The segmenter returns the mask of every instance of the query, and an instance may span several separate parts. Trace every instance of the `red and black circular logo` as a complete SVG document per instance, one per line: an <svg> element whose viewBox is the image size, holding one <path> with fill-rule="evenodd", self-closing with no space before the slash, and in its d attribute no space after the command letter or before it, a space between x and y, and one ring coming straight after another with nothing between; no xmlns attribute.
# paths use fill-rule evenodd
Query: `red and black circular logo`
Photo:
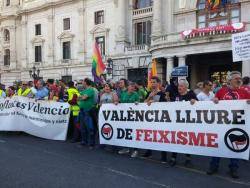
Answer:
<svg viewBox="0 0 250 188"><path fill-rule="evenodd" d="M247 133L243 130L238 128L234 128L232 129L231 129L225 134L224 141L226 145L231 151L236 152L238 153L243 152L247 150L249 146L249 137Z"/></svg>
<svg viewBox="0 0 250 188"><path fill-rule="evenodd" d="M109 140L112 138L113 134L113 129L111 125L107 123L106 123L102 126L101 130L101 134L104 139Z"/></svg>

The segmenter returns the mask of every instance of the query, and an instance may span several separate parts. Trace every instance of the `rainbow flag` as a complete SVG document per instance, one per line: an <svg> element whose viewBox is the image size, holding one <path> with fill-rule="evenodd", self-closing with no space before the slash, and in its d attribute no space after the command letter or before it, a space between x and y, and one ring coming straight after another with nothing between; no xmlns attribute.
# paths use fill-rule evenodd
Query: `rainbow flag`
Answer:
<svg viewBox="0 0 250 188"><path fill-rule="evenodd" d="M208 0L208 2L211 8L214 9L218 7L219 7L219 6L221 2L221 0Z"/></svg>
<svg viewBox="0 0 250 188"><path fill-rule="evenodd" d="M101 55L100 50L97 43L95 42L93 51L92 62L92 76L94 77L94 81L99 83L103 81L101 78L101 76L105 70L106 68L105 64L103 63Z"/></svg>
<svg viewBox="0 0 250 188"><path fill-rule="evenodd" d="M155 59L152 60L152 66L150 71L149 69L148 76L148 86L147 86L149 90L151 87L151 79L153 76L157 76L157 63Z"/></svg>

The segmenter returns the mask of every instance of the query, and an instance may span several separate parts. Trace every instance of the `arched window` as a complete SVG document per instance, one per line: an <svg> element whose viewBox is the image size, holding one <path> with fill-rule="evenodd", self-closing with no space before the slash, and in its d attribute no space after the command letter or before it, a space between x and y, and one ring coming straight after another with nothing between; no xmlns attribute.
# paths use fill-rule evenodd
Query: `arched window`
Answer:
<svg viewBox="0 0 250 188"><path fill-rule="evenodd" d="M197 7L197 26L198 28L211 27L221 25L226 25L228 24L240 22L240 5L239 0L217 0L213 1L205 0L198 0Z"/></svg>
<svg viewBox="0 0 250 188"><path fill-rule="evenodd" d="M140 9L152 6L153 2L152 0L135 0L133 1L134 9Z"/></svg>
<svg viewBox="0 0 250 188"><path fill-rule="evenodd" d="M10 64L10 50L9 49L5 49L4 52L4 66L9 66Z"/></svg>
<svg viewBox="0 0 250 188"><path fill-rule="evenodd" d="M10 33L8 29L5 29L4 32L4 41L6 42L10 40Z"/></svg>

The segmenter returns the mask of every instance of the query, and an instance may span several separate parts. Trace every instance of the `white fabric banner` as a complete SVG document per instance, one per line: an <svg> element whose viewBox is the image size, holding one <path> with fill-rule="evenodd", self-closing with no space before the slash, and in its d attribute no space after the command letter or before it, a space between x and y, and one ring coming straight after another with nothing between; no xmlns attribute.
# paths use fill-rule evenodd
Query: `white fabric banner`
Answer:
<svg viewBox="0 0 250 188"><path fill-rule="evenodd" d="M35 136L48 139L59 140L66 140L70 111L68 103L62 103L51 101L36 101L33 99L22 97L14 97L12 98L0 99L0 131L22 131Z"/></svg>
<svg viewBox="0 0 250 188"><path fill-rule="evenodd" d="M218 105L210 101L197 102L193 105L187 102L152 103L149 107L146 103L141 103L137 105L133 104L103 104L99 113L99 129L100 143L103 144L148 149L200 155L233 158L249 159L249 144L250 122L250 106L245 100L235 101L220 101Z"/></svg>

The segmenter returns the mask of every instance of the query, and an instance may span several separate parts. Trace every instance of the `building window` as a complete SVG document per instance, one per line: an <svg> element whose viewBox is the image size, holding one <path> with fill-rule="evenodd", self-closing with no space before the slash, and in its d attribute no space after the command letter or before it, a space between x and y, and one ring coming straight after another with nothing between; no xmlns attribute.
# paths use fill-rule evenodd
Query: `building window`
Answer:
<svg viewBox="0 0 250 188"><path fill-rule="evenodd" d="M153 2L152 0L134 0L134 9L139 9L146 8L152 6Z"/></svg>
<svg viewBox="0 0 250 188"><path fill-rule="evenodd" d="M63 26L64 30L70 30L70 18L67 18L63 19Z"/></svg>
<svg viewBox="0 0 250 188"><path fill-rule="evenodd" d="M35 62L42 62L42 47L40 46L35 46Z"/></svg>
<svg viewBox="0 0 250 188"><path fill-rule="evenodd" d="M6 42L10 41L10 33L8 29L5 29L4 32L4 41Z"/></svg>
<svg viewBox="0 0 250 188"><path fill-rule="evenodd" d="M96 37L96 41L99 47L101 55L104 56L105 54L105 37L103 36L99 37Z"/></svg>
<svg viewBox="0 0 250 188"><path fill-rule="evenodd" d="M99 11L95 12L95 25L96 25L104 23L104 11L102 10L103 11Z"/></svg>
<svg viewBox="0 0 250 188"><path fill-rule="evenodd" d="M219 1L219 4L214 4L212 3L216 1L199 0L197 6L197 27L200 28L217 26L222 25L226 25L234 23L240 22L240 5L239 0L229 0Z"/></svg>
<svg viewBox="0 0 250 188"><path fill-rule="evenodd" d="M71 59L71 44L68 40L68 42L63 42L63 59L66 60Z"/></svg>
<svg viewBox="0 0 250 188"><path fill-rule="evenodd" d="M138 45L146 44L149 45L151 41L151 21L147 21L145 22L136 23L135 26L135 44Z"/></svg>
<svg viewBox="0 0 250 188"><path fill-rule="evenodd" d="M35 35L41 35L41 24L36 24L35 27Z"/></svg>
<svg viewBox="0 0 250 188"><path fill-rule="evenodd" d="M7 49L5 50L4 51L4 66L9 66L10 64L10 51L11 50Z"/></svg>
<svg viewBox="0 0 250 188"><path fill-rule="evenodd" d="M10 6L10 0L6 0L6 6Z"/></svg>

